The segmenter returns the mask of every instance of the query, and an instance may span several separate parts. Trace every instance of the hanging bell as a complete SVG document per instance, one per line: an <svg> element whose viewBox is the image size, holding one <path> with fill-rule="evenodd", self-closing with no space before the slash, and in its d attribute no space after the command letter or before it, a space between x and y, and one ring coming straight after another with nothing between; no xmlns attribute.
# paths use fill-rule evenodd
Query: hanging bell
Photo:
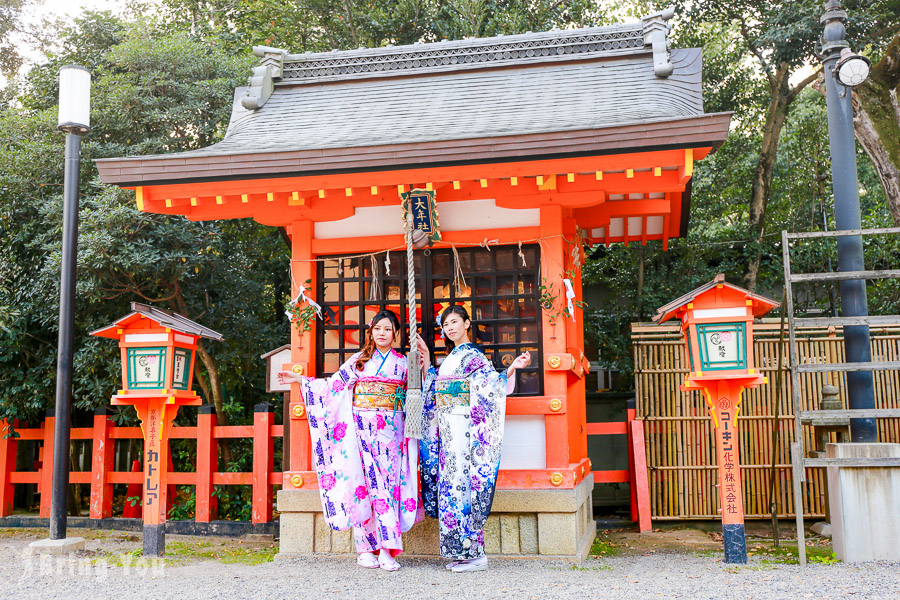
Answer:
<svg viewBox="0 0 900 600"><path fill-rule="evenodd" d="M430 243L427 234L420 230L416 229L412 231L412 241L414 249L421 249Z"/></svg>

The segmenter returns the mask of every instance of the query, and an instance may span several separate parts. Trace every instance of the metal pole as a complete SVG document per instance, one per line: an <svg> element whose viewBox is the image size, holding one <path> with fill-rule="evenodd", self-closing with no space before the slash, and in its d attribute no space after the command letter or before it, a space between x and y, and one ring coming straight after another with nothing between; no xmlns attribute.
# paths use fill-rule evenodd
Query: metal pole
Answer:
<svg viewBox="0 0 900 600"><path fill-rule="evenodd" d="M50 540L66 539L68 501L71 407L76 268L81 135L70 133L66 137L65 152L64 197L60 299L54 442L50 526Z"/></svg>
<svg viewBox="0 0 900 600"><path fill-rule="evenodd" d="M851 92L835 80L833 70L842 49L847 47L845 23L847 17L838 0L829 0L825 6L825 12L820 20L825 24L822 40L824 72L831 156L836 230L861 229ZM871 370L846 373L849 409L875 409L873 376ZM871 362L870 334L868 325L844 326L845 362ZM862 280L840 282L842 316L867 316L866 282ZM865 271L862 237L858 236L837 237L839 271ZM851 419L851 441L856 442L877 442L877 430L875 418Z"/></svg>

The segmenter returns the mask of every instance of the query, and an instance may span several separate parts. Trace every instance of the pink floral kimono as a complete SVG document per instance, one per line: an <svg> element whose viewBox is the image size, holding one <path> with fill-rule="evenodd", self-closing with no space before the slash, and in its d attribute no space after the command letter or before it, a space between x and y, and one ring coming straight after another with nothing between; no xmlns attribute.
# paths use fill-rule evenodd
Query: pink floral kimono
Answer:
<svg viewBox="0 0 900 600"><path fill-rule="evenodd" d="M407 373L407 358L393 350L382 356L377 349L362 371L357 371L355 365L359 353L355 354L329 379L304 379L302 394L307 407L313 454L325 519L334 530L344 530L353 526L357 552L377 552L383 548L395 556L402 552L401 534L425 517L418 490L418 443L404 437L404 414L403 410Z"/></svg>

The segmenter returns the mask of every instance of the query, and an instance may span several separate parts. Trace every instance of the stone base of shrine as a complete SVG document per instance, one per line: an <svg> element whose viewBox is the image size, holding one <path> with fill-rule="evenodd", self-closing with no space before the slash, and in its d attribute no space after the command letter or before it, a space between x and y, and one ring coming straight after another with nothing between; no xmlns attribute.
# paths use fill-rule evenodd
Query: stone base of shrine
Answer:
<svg viewBox="0 0 900 600"><path fill-rule="evenodd" d="M484 529L486 551L491 557L566 559L581 561L587 556L596 534L596 525L592 513L593 476L589 474L578 486L572 489L497 490L490 515ZM355 555L352 531L334 531L324 521L318 489L302 490L280 490L277 496L277 508L280 513L280 546L277 558L318 555ZM404 556L438 556L438 522L427 517L403 536Z"/></svg>

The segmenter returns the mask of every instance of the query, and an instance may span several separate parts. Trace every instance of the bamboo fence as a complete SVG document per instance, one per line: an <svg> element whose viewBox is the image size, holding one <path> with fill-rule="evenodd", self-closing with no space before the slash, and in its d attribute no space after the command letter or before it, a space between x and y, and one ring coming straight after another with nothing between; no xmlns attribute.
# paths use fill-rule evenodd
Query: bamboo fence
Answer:
<svg viewBox="0 0 900 600"><path fill-rule="evenodd" d="M658 325L642 323L632 324L637 417L645 422L646 450L649 475L652 518L661 520L716 519L720 518L714 432L706 407L699 393L681 391L680 386L688 372L680 323ZM776 319L766 319L754 325L754 358L757 369L768 377L768 384L744 392L738 423L745 518L770 518L769 485L773 428L778 427L775 501L779 517L794 517L790 456L790 445L794 437L791 379L787 366L789 351L786 335L783 350L784 364L781 390L775 390L780 322ZM797 328L798 352L802 363L826 363L843 362L842 328ZM818 409L824 384L836 385L846 409L846 383L842 373L801 374L801 397L804 410ZM809 517L821 517L825 515L827 488L824 468L808 468L804 514ZM899 325L872 328L872 354L875 361L900 361L900 329ZM874 375L876 408L900 408L900 371L875 371ZM900 442L900 419L879 419L878 428L880 442ZM804 427L805 447L811 449L817 447L812 427ZM775 400L781 405L777 425L773 417Z"/></svg>

